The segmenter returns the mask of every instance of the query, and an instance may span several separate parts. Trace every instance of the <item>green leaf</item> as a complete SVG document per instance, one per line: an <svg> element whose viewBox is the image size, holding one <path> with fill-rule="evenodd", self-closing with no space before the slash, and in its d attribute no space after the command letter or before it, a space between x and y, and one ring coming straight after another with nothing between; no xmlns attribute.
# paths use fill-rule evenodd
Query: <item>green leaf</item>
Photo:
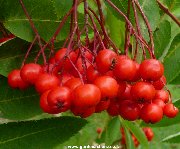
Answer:
<svg viewBox="0 0 180 149"><path fill-rule="evenodd" d="M130 133L126 127L124 127L125 134L126 140L126 145L127 149L135 149L134 143L132 139L132 137Z"/></svg>
<svg viewBox="0 0 180 149"><path fill-rule="evenodd" d="M25 149L25 148L32 149L37 148L48 149L53 148L67 140L75 134L87 123L85 120L73 117L61 117L59 118L54 118L35 121L29 121L16 123L16 122L0 125L0 133L1 131L0 138L0 148L3 149L14 149L12 148Z"/></svg>
<svg viewBox="0 0 180 149"><path fill-rule="evenodd" d="M168 136L162 140L163 142L174 143L179 143L180 137L180 132L176 132L178 133L172 134Z"/></svg>
<svg viewBox="0 0 180 149"><path fill-rule="evenodd" d="M142 147L142 148L147 149L149 148L149 145L146 137L144 133L140 127L134 122L132 122L125 120L121 119L121 121L122 125L130 130L134 135L140 143Z"/></svg>
<svg viewBox="0 0 180 149"><path fill-rule="evenodd" d="M165 58L164 59L165 74L167 81L167 83L171 83L172 81L176 79L177 82L180 82L178 81L180 78L179 79L177 78L180 74L180 49L179 51L180 47L180 34L178 34L173 40L171 44L170 48ZM174 83L176 83L175 81Z"/></svg>
<svg viewBox="0 0 180 149"><path fill-rule="evenodd" d="M113 143L114 142L120 138L120 122L118 117L113 118L110 122L109 122L105 131L105 144L108 145L112 145Z"/></svg>
<svg viewBox="0 0 180 149"><path fill-rule="evenodd" d="M14 120L21 120L30 118L37 115L41 114L42 112L39 106L39 97L38 95L33 88L28 88L27 90L21 91L16 89L12 89L8 86L7 79L7 78L0 76L0 88L1 92L0 97L0 108L1 114L0 112L1 117Z"/></svg>
<svg viewBox="0 0 180 149"><path fill-rule="evenodd" d="M69 7L69 1L62 3L62 1L50 0L37 0L39 1L33 0L24 0L23 2L37 29L42 38L44 38L46 41L49 40L54 33L60 21L60 16L62 19L62 17L66 12ZM7 0L1 0L0 11L1 9L0 21L2 21L3 22L5 27L11 32L22 39L29 41L33 41L34 34L31 28L28 20L26 17L18 0L17 1L11 0L5 1ZM65 39L69 29L69 22L67 22L62 29L61 34L56 39L61 40ZM60 12L59 10L62 8Z"/></svg>
<svg viewBox="0 0 180 149"><path fill-rule="evenodd" d="M161 22L159 26L154 33L154 37L155 51L156 58L160 58L164 52L164 51L168 45L170 41L171 37L171 26L169 22L165 20L164 22L163 20L162 24Z"/></svg>

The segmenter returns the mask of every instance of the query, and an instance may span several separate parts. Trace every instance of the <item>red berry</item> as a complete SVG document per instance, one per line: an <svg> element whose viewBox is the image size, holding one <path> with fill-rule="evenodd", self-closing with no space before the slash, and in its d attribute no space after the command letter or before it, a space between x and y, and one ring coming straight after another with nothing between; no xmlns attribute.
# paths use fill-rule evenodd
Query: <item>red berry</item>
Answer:
<svg viewBox="0 0 180 149"><path fill-rule="evenodd" d="M118 99L119 101L124 100L132 100L131 90L132 86L129 84L127 84L125 89L124 94L123 92L121 96L118 96Z"/></svg>
<svg viewBox="0 0 180 149"><path fill-rule="evenodd" d="M156 90L155 97L155 99L160 99L164 102L167 103L169 100L169 93L167 91L163 90Z"/></svg>
<svg viewBox="0 0 180 149"><path fill-rule="evenodd" d="M118 90L119 86L117 82L114 78L107 76L103 76L96 78L96 80L94 82L95 85L100 89L101 93L101 97L104 98L113 98L117 96L118 92Z"/></svg>
<svg viewBox="0 0 180 149"><path fill-rule="evenodd" d="M101 134L102 130L102 128L97 128L96 132L99 134Z"/></svg>
<svg viewBox="0 0 180 149"><path fill-rule="evenodd" d="M48 101L49 106L56 110L58 110L60 112L64 112L70 109L71 103L71 92L69 88L65 87L56 87L52 89L49 93L47 99L47 103Z"/></svg>
<svg viewBox="0 0 180 149"><path fill-rule="evenodd" d="M111 100L110 104L107 110L108 114L111 116L115 116L119 115L119 103L117 101Z"/></svg>
<svg viewBox="0 0 180 149"><path fill-rule="evenodd" d="M38 64L32 63L28 63L30 64L25 64L22 68L20 72L21 78L26 82L30 84L34 84L36 81L40 73L44 72L43 71L42 67Z"/></svg>
<svg viewBox="0 0 180 149"><path fill-rule="evenodd" d="M117 59L117 62L113 71L114 74L117 79L124 81L132 81L134 78L136 74L136 66L135 62L130 59L126 58L122 58L124 59Z"/></svg>
<svg viewBox="0 0 180 149"><path fill-rule="evenodd" d="M95 107L92 107L86 108L73 106L71 109L71 112L76 116L80 116L82 118L86 118L92 115L95 111Z"/></svg>
<svg viewBox="0 0 180 149"><path fill-rule="evenodd" d="M36 89L38 93L42 94L44 92L60 85L60 83L59 79L55 76L45 73L41 73L43 74L40 74L36 81L35 86Z"/></svg>
<svg viewBox="0 0 180 149"><path fill-rule="evenodd" d="M57 110L52 108L53 107L50 107L47 101L47 97L50 91L51 90L49 90L45 92L41 95L40 100L40 106L43 111L50 114L57 114L60 112L58 111Z"/></svg>
<svg viewBox="0 0 180 149"><path fill-rule="evenodd" d="M79 78L74 78L70 79L63 85L71 89L72 91L77 87L81 85L82 85L81 79Z"/></svg>
<svg viewBox="0 0 180 149"><path fill-rule="evenodd" d="M92 83L96 78L100 76L100 74L91 64L88 68L86 74L87 72L87 78L88 82Z"/></svg>
<svg viewBox="0 0 180 149"><path fill-rule="evenodd" d="M101 50L98 54L96 58L96 60L97 70L101 73L105 73L110 70L112 70L110 69L114 66L115 60L117 56L117 54L111 50L105 49L103 50Z"/></svg>
<svg viewBox="0 0 180 149"><path fill-rule="evenodd" d="M96 106L99 102L101 98L101 94L100 89L96 86L92 84L83 84L85 85L81 85L74 89L73 94L73 105L79 107L87 107Z"/></svg>
<svg viewBox="0 0 180 149"><path fill-rule="evenodd" d="M144 60L140 65L139 72L142 79L150 81L156 81L160 79L163 75L164 71L164 67L162 63L159 61L155 59L147 59L149 60Z"/></svg>
<svg viewBox="0 0 180 149"><path fill-rule="evenodd" d="M105 100L100 99L102 100L97 104L95 108L95 112L98 113L102 111L107 110L110 104L110 100L109 99Z"/></svg>
<svg viewBox="0 0 180 149"><path fill-rule="evenodd" d="M163 89L164 85L165 87L166 82L166 78L167 77L163 76L158 80L153 82L152 83L156 90L160 90Z"/></svg>
<svg viewBox="0 0 180 149"><path fill-rule="evenodd" d="M157 105L163 109L165 105L165 103L160 99L153 99L153 103Z"/></svg>
<svg viewBox="0 0 180 149"><path fill-rule="evenodd" d="M73 78L74 78L74 76L68 73L64 72L65 73L60 74L57 76L60 80L62 82L62 86L63 85L69 80Z"/></svg>
<svg viewBox="0 0 180 149"><path fill-rule="evenodd" d="M142 109L141 110L140 116L143 121L147 123L154 123L158 122L162 119L163 115L163 111L162 108L157 105L153 103L149 104L144 105Z"/></svg>
<svg viewBox="0 0 180 149"><path fill-rule="evenodd" d="M143 130L149 142L150 141L153 139L154 135L154 134L151 128L149 127L144 127Z"/></svg>
<svg viewBox="0 0 180 149"><path fill-rule="evenodd" d="M138 82L134 84L131 89L131 94L134 100L141 102L145 102L143 101L147 102L145 101L149 102L154 98L155 94L155 89L152 84L145 82Z"/></svg>
<svg viewBox="0 0 180 149"><path fill-rule="evenodd" d="M177 115L179 111L177 107L176 107L171 103L169 103L165 105L163 110L164 114L165 115L169 118L173 118Z"/></svg>
<svg viewBox="0 0 180 149"><path fill-rule="evenodd" d="M8 76L8 82L9 86L13 88L26 89L29 85L27 82L23 81L20 75L20 70L14 70L10 72Z"/></svg>
<svg viewBox="0 0 180 149"><path fill-rule="evenodd" d="M138 104L133 102L134 101L128 100L123 100L125 101L121 101L119 104L119 112L122 117L127 120L132 121L133 121L139 118L140 114L140 108Z"/></svg>
<svg viewBox="0 0 180 149"><path fill-rule="evenodd" d="M140 80L139 67L141 66L136 62L134 62L136 67L136 72L134 78L131 80L134 82L138 81L139 80Z"/></svg>
<svg viewBox="0 0 180 149"><path fill-rule="evenodd" d="M118 95L117 96L120 100L122 97L122 96L124 93L126 89L126 82L118 82L119 86L118 91Z"/></svg>

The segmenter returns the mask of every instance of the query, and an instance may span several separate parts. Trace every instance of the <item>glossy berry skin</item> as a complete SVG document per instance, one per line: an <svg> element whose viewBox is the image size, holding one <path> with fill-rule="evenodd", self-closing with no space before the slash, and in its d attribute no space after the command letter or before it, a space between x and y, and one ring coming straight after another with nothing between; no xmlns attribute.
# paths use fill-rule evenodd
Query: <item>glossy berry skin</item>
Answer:
<svg viewBox="0 0 180 149"><path fill-rule="evenodd" d="M28 63L30 64L25 64L22 68L20 72L21 77L23 80L24 81L30 84L34 84L36 81L38 77L43 71L42 67L38 64L32 63Z"/></svg>
<svg viewBox="0 0 180 149"><path fill-rule="evenodd" d="M101 97L101 93L100 89L96 86L92 84L83 84L85 85L81 85L74 89L73 94L73 105L79 107L89 107L96 106L100 101Z"/></svg>
<svg viewBox="0 0 180 149"><path fill-rule="evenodd" d="M153 101L152 102L157 105L163 109L165 105L165 103L160 99L153 99Z"/></svg>
<svg viewBox="0 0 180 149"><path fill-rule="evenodd" d="M59 80L56 76L48 74L49 73L44 73L40 74L36 81L35 86L37 92L41 94L46 91L51 89L60 85L60 81Z"/></svg>
<svg viewBox="0 0 180 149"><path fill-rule="evenodd" d="M72 91L77 87L81 85L82 85L81 79L79 78L74 78L70 79L63 85L71 89Z"/></svg>
<svg viewBox="0 0 180 149"><path fill-rule="evenodd" d="M107 49L103 49L105 50L101 50L97 55L96 60L97 70L101 73L105 73L110 70L111 70L111 69L114 65L115 60L117 56L117 54L111 50Z"/></svg>
<svg viewBox="0 0 180 149"><path fill-rule="evenodd" d="M132 121L133 121L139 118L140 114L140 108L138 104L133 102L132 100L123 100L125 101L121 101L119 104L119 112L120 116L127 120Z"/></svg>
<svg viewBox="0 0 180 149"><path fill-rule="evenodd" d="M59 112L60 111L56 110L49 106L48 102L47 101L47 97L50 91L51 90L48 90L42 94L40 98L40 107L45 113L54 114L58 114Z"/></svg>
<svg viewBox="0 0 180 149"><path fill-rule="evenodd" d="M160 99L164 102L167 103L169 100L169 95L168 91L162 90L156 90L155 97L155 99Z"/></svg>
<svg viewBox="0 0 180 149"><path fill-rule="evenodd" d="M100 74L91 64L88 68L86 73L88 82L91 83L98 77L100 76Z"/></svg>
<svg viewBox="0 0 180 149"><path fill-rule="evenodd" d="M152 82L152 83L156 90L160 90L163 89L163 88L166 84L166 77L163 75L159 80Z"/></svg>
<svg viewBox="0 0 180 149"><path fill-rule="evenodd" d="M107 76L101 76L97 78L96 79L94 82L95 85L100 89L101 93L101 98L113 98L117 96L118 92L118 90L119 86L117 82L114 78Z"/></svg>
<svg viewBox="0 0 180 149"><path fill-rule="evenodd" d="M153 139L154 135L154 134L151 128L149 127L144 127L143 130L149 142L150 141Z"/></svg>
<svg viewBox="0 0 180 149"><path fill-rule="evenodd" d="M124 93L122 93L119 97L118 95L118 99L119 101L124 100L132 100L131 90L132 86L129 84L127 84L125 89Z"/></svg>
<svg viewBox="0 0 180 149"><path fill-rule="evenodd" d="M136 74L136 66L135 62L130 59L126 58L122 58L124 59L117 59L117 62L114 68L113 72L116 78L122 81L129 81L133 80Z"/></svg>
<svg viewBox="0 0 180 149"><path fill-rule="evenodd" d="M169 103L165 105L163 111L165 116L167 116L169 118L174 118L179 112L178 108L177 108L171 103Z"/></svg>
<svg viewBox="0 0 180 149"><path fill-rule="evenodd" d="M158 80L163 76L164 72L164 68L163 64L159 61L155 59L147 59L149 60L144 60L140 65L139 72L142 79L150 81L156 81Z"/></svg>
<svg viewBox="0 0 180 149"><path fill-rule="evenodd" d="M73 106L71 109L71 112L76 116L80 116L82 118L86 118L92 115L95 111L95 107L84 108L82 107L83 108Z"/></svg>
<svg viewBox="0 0 180 149"><path fill-rule="evenodd" d="M48 101L49 106L56 110L58 110L60 112L64 112L70 109L71 103L71 92L69 88L65 87L56 87L52 89L49 93L47 99L47 103Z"/></svg>
<svg viewBox="0 0 180 149"><path fill-rule="evenodd" d="M100 102L96 105L95 110L96 113L98 113L102 111L107 110L110 104L110 99L106 99L108 100L100 100Z"/></svg>
<svg viewBox="0 0 180 149"><path fill-rule="evenodd" d="M67 49L68 48L64 48L60 49L56 52L54 57L55 57L56 64L57 63L60 65L58 66L60 70L62 67L66 70L69 70L73 67L71 63L68 58L63 57L66 55ZM73 51L72 52L68 54L72 62L75 62L77 57L76 53Z"/></svg>
<svg viewBox="0 0 180 149"><path fill-rule="evenodd" d="M119 103L116 101L111 100L110 104L107 110L108 114L111 116L118 116L119 114Z"/></svg>
<svg viewBox="0 0 180 149"><path fill-rule="evenodd" d="M153 103L149 104L147 104L142 107L141 111L140 116L143 121L147 123L153 123L151 124L159 122L162 118L163 116L163 112L162 108L157 105Z"/></svg>
<svg viewBox="0 0 180 149"><path fill-rule="evenodd" d="M61 74L57 75L57 76L62 83L63 86L68 80L69 80L75 77L69 73L65 73Z"/></svg>
<svg viewBox="0 0 180 149"><path fill-rule="evenodd" d="M136 68L136 72L134 78L131 80L134 82L138 81L139 80L140 80L139 67L141 66L136 62L134 61L136 67L134 68Z"/></svg>
<svg viewBox="0 0 180 149"><path fill-rule="evenodd" d="M149 102L154 98L155 94L155 89L153 85L149 83L145 82L138 82L134 84L131 89L131 94L133 99L140 102Z"/></svg>
<svg viewBox="0 0 180 149"><path fill-rule="evenodd" d="M20 75L20 70L14 70L10 72L8 76L8 83L10 87L15 88L22 89L22 90L27 88L29 85L27 82L23 81Z"/></svg>
<svg viewBox="0 0 180 149"><path fill-rule="evenodd" d="M119 88L118 89L118 93L117 97L120 98L121 98L126 89L126 82L118 82Z"/></svg>

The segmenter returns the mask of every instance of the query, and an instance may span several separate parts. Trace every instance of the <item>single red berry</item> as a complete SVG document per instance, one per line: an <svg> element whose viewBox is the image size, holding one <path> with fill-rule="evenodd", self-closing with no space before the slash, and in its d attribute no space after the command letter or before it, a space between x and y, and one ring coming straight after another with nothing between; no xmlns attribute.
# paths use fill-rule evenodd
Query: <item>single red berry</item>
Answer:
<svg viewBox="0 0 180 149"><path fill-rule="evenodd" d="M138 101L139 102L149 102L154 98L155 94L155 89L152 84L145 82L138 82L134 84L131 89L131 94L134 100Z"/></svg>
<svg viewBox="0 0 180 149"><path fill-rule="evenodd" d="M163 75L159 80L152 82L152 83L156 90L160 90L163 89L163 88L166 84L166 77Z"/></svg>
<svg viewBox="0 0 180 149"><path fill-rule="evenodd" d="M79 107L87 107L96 106L99 102L101 98L101 93L100 89L96 86L92 84L83 84L85 85L81 85L74 89L73 94L73 105Z"/></svg>
<svg viewBox="0 0 180 149"><path fill-rule="evenodd" d="M151 128L149 127L144 127L143 130L149 142L150 141L153 139L154 135L154 134Z"/></svg>
<svg viewBox="0 0 180 149"><path fill-rule="evenodd" d="M56 76L45 73L41 73L43 74L40 74L36 81L35 86L36 89L38 93L42 94L44 92L60 85L60 81L59 80Z"/></svg>
<svg viewBox="0 0 180 149"><path fill-rule="evenodd" d="M124 100L132 100L131 90L132 86L129 84L127 84L125 89L124 93L120 94L120 97L118 94L118 99L119 101Z"/></svg>
<svg viewBox="0 0 180 149"><path fill-rule="evenodd" d="M160 99L153 99L153 103L157 105L163 109L165 105L165 103Z"/></svg>
<svg viewBox="0 0 180 149"><path fill-rule="evenodd" d="M86 73L88 82L92 83L96 78L100 76L100 74L91 64L88 68Z"/></svg>
<svg viewBox="0 0 180 149"><path fill-rule="evenodd" d="M107 110L108 114L111 116L115 116L119 115L119 103L117 101L111 100L110 104Z"/></svg>
<svg viewBox="0 0 180 149"><path fill-rule="evenodd" d="M162 119L163 115L163 111L162 108L157 105L153 103L149 104L145 104L141 110L140 115L141 118L144 122L149 123L154 123L158 122Z"/></svg>
<svg viewBox="0 0 180 149"><path fill-rule="evenodd" d="M86 108L74 106L71 108L71 112L76 116L80 116L82 118L86 118L92 115L95 111L95 107L90 107Z"/></svg>
<svg viewBox="0 0 180 149"><path fill-rule="evenodd" d="M70 109L71 103L71 92L69 88L65 87L56 87L52 89L49 93L47 99L47 101L49 105L50 106L54 109L58 110L60 112L64 112Z"/></svg>
<svg viewBox="0 0 180 149"><path fill-rule="evenodd" d="M13 88L26 89L29 85L27 82L23 81L20 75L20 70L14 70L10 72L8 76L8 82L9 86Z"/></svg>
<svg viewBox="0 0 180 149"><path fill-rule="evenodd" d="M119 112L120 116L127 120L132 121L133 121L139 118L140 114L140 108L138 104L133 102L132 100L124 100L120 102L119 105Z"/></svg>
<svg viewBox="0 0 180 149"><path fill-rule="evenodd" d="M162 90L156 90L155 97L153 98L157 99L161 99L163 102L167 103L169 100L169 95L168 91Z"/></svg>
<svg viewBox="0 0 180 149"><path fill-rule="evenodd" d="M101 50L98 54L96 58L96 60L97 70L101 73L105 73L110 70L111 70L115 63L115 62L117 55L114 51L107 49L103 49L105 50Z"/></svg>
<svg viewBox="0 0 180 149"><path fill-rule="evenodd" d="M124 59L117 59L116 65L115 66L113 72L116 78L123 81L132 81L134 78L136 74L136 66L135 62L130 59L126 58L122 58Z"/></svg>
<svg viewBox="0 0 180 149"><path fill-rule="evenodd" d="M50 114L57 114L60 112L58 110L54 109L51 107L49 105L47 101L47 97L50 91L51 90L48 90L42 94L40 98L40 106L43 111Z"/></svg>
<svg viewBox="0 0 180 149"><path fill-rule="evenodd" d="M171 103L169 103L165 105L163 111L165 116L167 116L169 118L173 118L177 115L179 111L177 107L176 107Z"/></svg>
<svg viewBox="0 0 180 149"><path fill-rule="evenodd" d="M98 134L101 134L102 130L102 128L97 128L96 131Z"/></svg>
<svg viewBox="0 0 180 149"><path fill-rule="evenodd" d="M23 80L24 81L30 84L35 84L36 81L39 75L39 74L43 72L43 70L41 66L41 65L33 63L28 63L30 64L25 64L22 68L20 72L21 77Z"/></svg>
<svg viewBox="0 0 180 149"><path fill-rule="evenodd" d="M110 99L104 100L101 99L99 103L97 104L95 108L95 112L98 113L102 111L107 110L110 104Z"/></svg>
<svg viewBox="0 0 180 149"><path fill-rule="evenodd" d="M163 76L164 72L164 68L163 64L159 61L155 59L147 59L149 60L144 60L140 65L139 72L142 79L150 81L156 81L158 80Z"/></svg>
<svg viewBox="0 0 180 149"><path fill-rule="evenodd" d="M81 79L79 78L74 78L70 79L63 85L71 89L72 91L77 87L81 85L82 85Z"/></svg>
<svg viewBox="0 0 180 149"><path fill-rule="evenodd" d="M101 93L101 98L115 98L117 96L118 92L118 90L119 86L117 82L114 78L107 76L101 76L97 78L96 79L94 82L95 85L100 89Z"/></svg>

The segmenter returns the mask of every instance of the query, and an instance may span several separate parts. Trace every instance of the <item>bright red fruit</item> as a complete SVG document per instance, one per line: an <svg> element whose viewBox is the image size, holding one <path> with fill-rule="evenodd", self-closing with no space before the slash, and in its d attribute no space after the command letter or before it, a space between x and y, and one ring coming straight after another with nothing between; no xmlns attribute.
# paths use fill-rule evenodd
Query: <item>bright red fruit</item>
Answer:
<svg viewBox="0 0 180 149"><path fill-rule="evenodd" d="M155 97L155 99L160 99L164 102L167 103L169 100L169 95L168 91L162 90L156 90Z"/></svg>
<svg viewBox="0 0 180 149"><path fill-rule="evenodd" d="M91 64L88 68L86 73L88 82L92 83L96 78L100 76L100 74Z"/></svg>
<svg viewBox="0 0 180 149"><path fill-rule="evenodd" d="M69 88L65 87L56 87L52 89L49 93L47 97L47 100L48 104L51 108L56 110L60 112L64 112L70 109L71 103L71 92Z"/></svg>
<svg viewBox="0 0 180 149"><path fill-rule="evenodd" d="M41 95L40 100L40 106L43 111L50 114L57 114L60 112L56 110L51 108L48 103L47 101L47 97L50 91L51 90L49 90L45 92Z"/></svg>
<svg viewBox="0 0 180 149"><path fill-rule="evenodd" d="M160 99L153 99L153 103L157 105L163 109L165 105L165 103Z"/></svg>
<svg viewBox="0 0 180 149"><path fill-rule="evenodd" d="M42 94L44 92L60 85L60 83L59 79L55 76L45 73L41 73L43 74L40 74L36 81L35 86L36 89L38 93Z"/></svg>
<svg viewBox="0 0 180 149"><path fill-rule="evenodd" d="M159 80L152 82L152 83L156 90L160 90L163 89L163 88L166 84L166 77L163 75Z"/></svg>
<svg viewBox="0 0 180 149"><path fill-rule="evenodd" d="M134 84L131 89L131 94L134 100L141 102L149 102L154 98L155 94L155 89L152 84L145 82L138 82Z"/></svg>
<svg viewBox="0 0 180 149"><path fill-rule="evenodd" d="M79 78L74 78L70 79L63 85L71 89L72 91L77 87L81 85L82 85L81 79Z"/></svg>
<svg viewBox="0 0 180 149"><path fill-rule="evenodd" d="M121 99L121 97L124 93L126 89L126 82L118 82L119 88L118 89L118 93L117 97Z"/></svg>
<svg viewBox="0 0 180 149"><path fill-rule="evenodd" d="M163 64L159 61L155 59L147 59L149 60L144 60L140 65L139 72L142 79L150 81L156 81L158 80L163 76L164 72L164 68Z"/></svg>
<svg viewBox="0 0 180 149"><path fill-rule="evenodd" d="M69 80L73 78L74 78L74 76L68 73L64 72L65 73L60 74L57 76L60 80L62 82L62 86L63 85Z"/></svg>
<svg viewBox="0 0 180 149"><path fill-rule="evenodd" d="M113 98L117 96L118 92L118 90L119 86L117 82L114 78L107 76L101 76L97 78L96 79L94 82L95 85L100 89L101 93L101 98Z"/></svg>
<svg viewBox="0 0 180 149"><path fill-rule="evenodd" d="M76 116L80 116L82 118L86 118L92 115L95 111L95 107L84 108L82 107L74 107L74 105L71 109L71 112Z"/></svg>
<svg viewBox="0 0 180 149"><path fill-rule="evenodd" d="M44 72L43 71L42 67L38 64L32 63L28 63L30 64L25 64L22 68L20 72L21 77L23 80L24 81L30 84L34 84L36 81L40 73Z"/></svg>
<svg viewBox="0 0 180 149"><path fill-rule="evenodd" d="M140 108L138 104L133 102L132 100L123 100L125 101L121 101L119 104L119 114L125 119L131 121L133 121L139 118L140 114Z"/></svg>
<svg viewBox="0 0 180 149"><path fill-rule="evenodd" d="M111 70L112 66L113 68L116 60L117 55L114 51L107 49L103 49L105 50L101 50L98 54L96 58L96 60L97 70L101 73L105 73L110 70Z"/></svg>
<svg viewBox="0 0 180 149"><path fill-rule="evenodd" d="M110 104L107 110L108 114L111 116L115 116L119 115L119 103L117 101L111 100Z"/></svg>
<svg viewBox="0 0 180 149"><path fill-rule="evenodd" d="M97 104L95 108L95 112L98 113L102 111L107 110L110 104L110 99L104 100L101 99L99 103Z"/></svg>
<svg viewBox="0 0 180 149"><path fill-rule="evenodd" d="M102 128L97 128L96 132L99 134L102 132Z"/></svg>
<svg viewBox="0 0 180 149"><path fill-rule="evenodd" d="M23 81L20 75L20 70L14 70L10 72L8 76L8 82L9 86L13 88L26 89L29 85L27 82Z"/></svg>
<svg viewBox="0 0 180 149"><path fill-rule="evenodd" d="M119 95L118 93L118 99L119 101L124 100L132 100L131 90L132 86L129 84L127 84L125 89L124 93L123 93Z"/></svg>
<svg viewBox="0 0 180 149"><path fill-rule="evenodd" d="M147 104L142 107L141 111L140 116L143 121L147 123L154 123L158 122L162 119L163 115L163 111L162 108L157 105L153 103L149 104Z"/></svg>
<svg viewBox="0 0 180 149"><path fill-rule="evenodd" d="M149 142L150 141L153 139L154 135L154 134L151 128L149 127L144 127L143 130Z"/></svg>
<svg viewBox="0 0 180 149"><path fill-rule="evenodd" d="M101 98L101 93L100 89L96 86L92 84L83 84L85 85L81 85L74 89L73 94L73 99L72 101L74 106L81 107L87 107L96 106L99 102Z"/></svg>
<svg viewBox="0 0 180 149"><path fill-rule="evenodd" d="M134 78L131 80L134 82L138 81L139 80L140 80L139 67L141 66L136 62L134 61L136 68L136 72Z"/></svg>
<svg viewBox="0 0 180 149"><path fill-rule="evenodd" d="M165 105L163 110L164 114L165 115L170 118L174 118L178 113L179 111L177 107L176 107L171 103L169 103Z"/></svg>
<svg viewBox="0 0 180 149"><path fill-rule="evenodd" d="M126 58L122 58L124 59L117 59L117 62L114 68L113 72L115 76L118 79L122 81L132 81L134 78L136 74L136 66L135 62L130 59Z"/></svg>

